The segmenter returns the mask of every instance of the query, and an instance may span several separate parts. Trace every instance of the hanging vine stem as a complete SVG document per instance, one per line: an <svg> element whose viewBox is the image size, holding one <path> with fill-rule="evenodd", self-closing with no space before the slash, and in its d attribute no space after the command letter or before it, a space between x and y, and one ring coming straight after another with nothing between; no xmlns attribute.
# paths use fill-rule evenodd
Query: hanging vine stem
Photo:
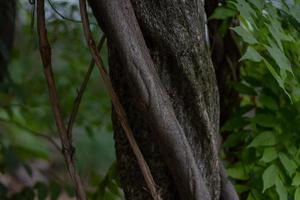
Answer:
<svg viewBox="0 0 300 200"><path fill-rule="evenodd" d="M37 0L37 30L39 38L39 47L43 65L44 67L44 73L46 78L48 89L50 102L51 102L53 112L56 124L60 138L62 146L62 153L64 157L67 167L68 171L76 190L77 199L82 200L86 200L86 196L84 190L81 180L75 166L74 155L75 150L71 142L68 138L67 130L66 130L62 116L57 93L52 69L51 58L51 48L48 40L45 19L44 0Z"/></svg>
<svg viewBox="0 0 300 200"><path fill-rule="evenodd" d="M55 13L63 19L66 20L77 23L81 23L81 21L79 20L74 19L70 18L67 17L62 14L58 11L50 0L47 0L50 6Z"/></svg>
<svg viewBox="0 0 300 200"><path fill-rule="evenodd" d="M47 0L48 2L48 3L54 12L60 17L64 20L65 20L76 23L83 23L79 20L78 20L68 17L65 16L55 8L55 6L52 2L51 0ZM98 25L95 23L89 23L92 25Z"/></svg>
<svg viewBox="0 0 300 200"><path fill-rule="evenodd" d="M110 78L105 68L102 60L97 50L96 45L90 30L89 26L89 22L86 5L86 0L79 0L81 18L85 37L89 47L91 51L91 53L100 72L104 83L108 91L112 101L115 111L120 122L124 130L129 143L138 162L139 166L151 195L154 200L161 200L160 195L156 188L156 185L148 165L145 160L135 139L132 131L129 125L126 114L125 110L121 104L119 99L112 86Z"/></svg>
<svg viewBox="0 0 300 200"><path fill-rule="evenodd" d="M83 81L78 92L78 94L74 102L74 103L70 116L67 129L68 136L70 141L72 141L72 131L75 120L78 112L82 97L87 86L88 80L89 82L90 77L95 65L95 62L93 58L90 62L89 67L87 71ZM98 45L98 51L100 51L105 41L105 35L103 35L100 40L99 44Z"/></svg>

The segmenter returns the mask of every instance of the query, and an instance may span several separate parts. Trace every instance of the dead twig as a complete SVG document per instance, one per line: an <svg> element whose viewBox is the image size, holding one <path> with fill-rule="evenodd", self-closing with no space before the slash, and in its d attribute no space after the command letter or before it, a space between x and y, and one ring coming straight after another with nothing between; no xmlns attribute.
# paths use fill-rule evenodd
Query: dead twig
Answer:
<svg viewBox="0 0 300 200"><path fill-rule="evenodd" d="M78 112L82 97L87 86L88 80L89 82L90 77L95 65L95 62L93 58L92 58L90 62L89 67L86 73L83 81L81 85L74 103L70 116L67 129L69 140L72 140L72 131L75 120ZM100 40L99 44L98 45L98 51L100 51L105 41L105 35L103 35Z"/></svg>
<svg viewBox="0 0 300 200"><path fill-rule="evenodd" d="M45 19L44 0L37 0L37 30L39 37L39 44L40 52L44 68L44 72L46 79L48 88L49 96L53 111L56 124L61 141L62 145L62 151L67 167L69 173L76 190L76 195L79 200L86 200L86 197L82 183L78 173L75 167L74 156L74 148L71 142L68 138L67 130L66 130L62 116L57 93L52 69L51 58L51 49L50 45L48 41L47 32L45 23Z"/></svg>
<svg viewBox="0 0 300 200"><path fill-rule="evenodd" d="M161 200L160 195L156 188L156 184L155 183L148 165L145 160L143 156L133 135L133 133L129 125L125 111L121 104L119 99L114 90L109 76L105 68L102 60L98 52L90 30L89 25L89 20L87 15L86 6L86 0L79 0L80 10L84 32L84 34L92 55L99 70L101 74L102 78L111 98L114 108L117 114L118 119L120 122L125 132L127 138L138 162L140 168L145 180L147 186L150 192L153 199L157 200Z"/></svg>

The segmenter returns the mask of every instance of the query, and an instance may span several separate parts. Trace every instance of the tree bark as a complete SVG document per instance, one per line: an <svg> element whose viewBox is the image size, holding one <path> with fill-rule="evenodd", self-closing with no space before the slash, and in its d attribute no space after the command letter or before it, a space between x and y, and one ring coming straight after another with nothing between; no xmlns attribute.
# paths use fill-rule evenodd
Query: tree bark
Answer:
<svg viewBox="0 0 300 200"><path fill-rule="evenodd" d="M239 60L241 56L241 53L238 47L234 38L235 37L234 32L228 29L226 33L222 36L219 30L223 22L219 20L209 20L207 24L208 26L209 38L211 46L211 56L215 70L216 74L220 98L220 126L222 127L224 124L231 116L234 112L236 108L238 108L240 103L239 98L238 92L234 90L233 83L237 83L240 79L240 64ZM238 199L238 196L232 184L228 180L225 168L222 166L221 173L222 174L221 191L222 191L221 200L227 200ZM214 11L223 1L221 0L205 0L205 10L208 19L210 15L212 15ZM231 19L228 25L233 26L237 25L238 21L235 19ZM226 132L221 135L226 138ZM220 139L220 146L221 148L222 139Z"/></svg>
<svg viewBox="0 0 300 200"><path fill-rule="evenodd" d="M137 25L130 3L126 0L96 1L89 1L96 18L108 37L110 74L115 89L125 109L136 139L149 166L162 195L163 199L190 199L215 200L220 199L222 168L219 164L218 151L216 139L219 127L219 99L214 69L206 48L204 40L204 6L201 0L188 1L182 0L175 1L131 0L138 21ZM136 161L114 112L113 118L117 155L122 185L127 199L151 199ZM139 31L141 27L143 36ZM145 39L147 47L143 44Z"/></svg>
<svg viewBox="0 0 300 200"><path fill-rule="evenodd" d="M15 0L0 0L0 83L3 82L5 77L7 77L7 66L13 42L15 25L16 5L16 4Z"/></svg>
<svg viewBox="0 0 300 200"><path fill-rule="evenodd" d="M207 24L208 26L210 45L211 43L211 56L215 70L216 74L219 92L220 98L220 126L222 126L230 117L234 112L239 105L239 96L238 92L233 89L233 84L240 80L239 74L240 68L240 64L239 60L241 56L240 50L236 43L234 39L234 32L230 29L228 29L224 36L222 36L219 29L223 22L219 20L209 20ZM212 14L222 1L220 0L205 0L205 10L208 18ZM232 19L229 25L234 26L238 22L236 19Z"/></svg>

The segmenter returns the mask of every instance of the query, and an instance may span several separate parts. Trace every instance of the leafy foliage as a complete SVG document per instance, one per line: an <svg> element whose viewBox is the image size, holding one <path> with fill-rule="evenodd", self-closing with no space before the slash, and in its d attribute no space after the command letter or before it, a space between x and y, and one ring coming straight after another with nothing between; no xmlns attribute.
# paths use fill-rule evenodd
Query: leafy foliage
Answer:
<svg viewBox="0 0 300 200"><path fill-rule="evenodd" d="M226 3L215 12L226 9L235 10L236 16L240 21L240 26L229 28L237 34L237 43L239 43L244 54L241 58L242 65L240 82L234 84L235 88L240 94L241 104L231 119L227 121L222 130L226 138L224 144L224 159L228 166L228 174L234 181L236 187L242 199L252 200L275 199L283 200L300 198L299 170L300 164L300 126L299 122L300 116L299 81L300 57L299 44L300 33L298 29L300 24L299 17L300 9L300 2L282 1L275 2L252 0L233 0ZM230 16L226 13L223 20L227 20Z"/></svg>

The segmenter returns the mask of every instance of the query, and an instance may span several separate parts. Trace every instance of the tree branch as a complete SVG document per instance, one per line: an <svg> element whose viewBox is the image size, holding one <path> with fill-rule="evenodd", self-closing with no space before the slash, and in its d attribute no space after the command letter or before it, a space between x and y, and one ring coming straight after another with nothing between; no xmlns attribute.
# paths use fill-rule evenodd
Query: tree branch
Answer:
<svg viewBox="0 0 300 200"><path fill-rule="evenodd" d="M62 145L62 151L67 167L69 173L76 190L76 195L79 200L85 200L86 197L83 186L78 173L75 166L74 157L74 148L71 142L68 138L67 130L65 128L62 116L55 84L55 81L53 75L51 60L51 48L47 36L47 32L45 22L44 0L37 0L37 29L39 37L39 44L40 52L44 68L44 73L46 78L50 100L55 119L56 124L61 141Z"/></svg>
<svg viewBox="0 0 300 200"><path fill-rule="evenodd" d="M78 92L78 94L74 102L74 103L68 124L68 128L67 129L69 140L73 141L72 140L72 131L75 120L78 112L82 97L86 88L92 72L94 68L95 62L93 58L92 58L90 62L89 67L87 71L83 81ZM98 45L98 51L100 51L104 43L105 39L105 35L103 35Z"/></svg>
<svg viewBox="0 0 300 200"><path fill-rule="evenodd" d="M89 27L89 22L86 10L86 0L79 0L80 6L80 10L82 21L85 36L93 57L100 72L105 85L110 95L112 102L117 114L117 116L125 132L127 138L137 159L140 168L144 177L145 181L153 199L157 200L161 200L160 194L157 192L156 185L153 178L150 170L137 144L132 131L129 125L126 114L113 88L109 77L107 72L104 67L103 63L100 56L98 52Z"/></svg>

